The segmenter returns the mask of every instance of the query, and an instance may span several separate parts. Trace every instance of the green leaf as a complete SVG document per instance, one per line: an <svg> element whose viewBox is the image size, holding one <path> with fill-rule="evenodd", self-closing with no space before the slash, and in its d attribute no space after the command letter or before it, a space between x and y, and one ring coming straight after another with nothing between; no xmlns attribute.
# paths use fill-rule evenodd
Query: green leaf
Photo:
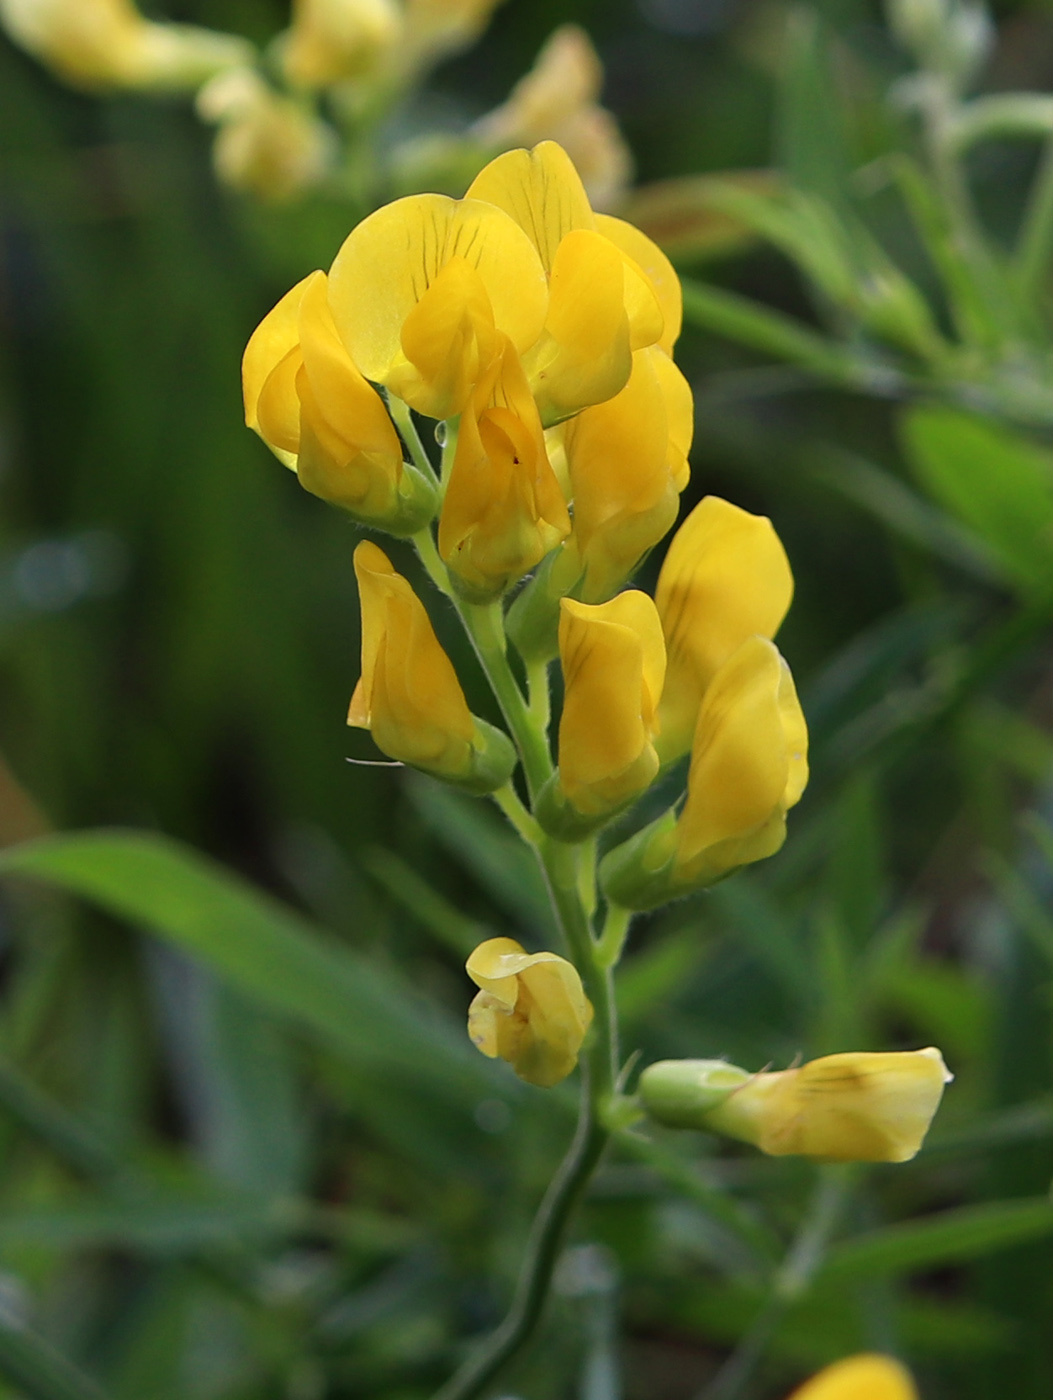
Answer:
<svg viewBox="0 0 1053 1400"><path fill-rule="evenodd" d="M967 1261L1010 1247L1053 1234L1053 1204L1045 1197L950 1209L930 1218L890 1226L846 1241L832 1248L821 1270L822 1279L870 1278L911 1273Z"/></svg>
<svg viewBox="0 0 1053 1400"><path fill-rule="evenodd" d="M26 1400L105 1400L104 1392L94 1381L76 1368L44 1340L0 1312L0 1372Z"/></svg>
<svg viewBox="0 0 1053 1400"><path fill-rule="evenodd" d="M32 877L68 890L133 923L140 924L203 961L241 992L311 1032L357 1067L378 1076L394 1073L426 1086L442 1100L463 1105L478 1095L495 1093L491 1072L456 1026L392 971L330 940L299 915L203 857L165 837L131 831L103 830L44 839L0 852L0 875Z"/></svg>
<svg viewBox="0 0 1053 1400"><path fill-rule="evenodd" d="M906 411L900 423L906 456L923 487L947 510L983 541L1021 593L1032 595L1047 590L1053 577L1053 454L1000 424L946 407L922 406Z"/></svg>

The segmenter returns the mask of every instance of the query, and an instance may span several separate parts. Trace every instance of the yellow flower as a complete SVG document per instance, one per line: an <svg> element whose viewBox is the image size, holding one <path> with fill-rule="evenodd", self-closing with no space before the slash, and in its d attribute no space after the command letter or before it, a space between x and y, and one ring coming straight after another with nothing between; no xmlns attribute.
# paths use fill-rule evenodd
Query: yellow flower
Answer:
<svg viewBox="0 0 1053 1400"><path fill-rule="evenodd" d="M242 38L192 26L154 23L144 19L131 0L0 0L0 22L21 46L55 70L60 77L77 86L155 87L180 89L195 88L219 70L252 60L252 46Z"/></svg>
<svg viewBox="0 0 1053 1400"><path fill-rule="evenodd" d="M540 51L530 72L515 85L506 102L477 121L469 133L486 146L506 149L550 139L559 143L571 158L593 206L604 207L615 204L631 180L632 160L613 115L597 104L603 78L603 67L584 29L568 23L554 30Z"/></svg>
<svg viewBox="0 0 1053 1400"><path fill-rule="evenodd" d="M770 640L753 635L724 663L706 691L698 716L684 806L677 819L673 808L606 856L599 872L608 898L628 908L648 909L715 882L739 867L774 854L785 840L787 810L799 800L807 781L807 731L788 667Z"/></svg>
<svg viewBox="0 0 1053 1400"><path fill-rule="evenodd" d="M530 235L549 278L549 302L542 333L523 359L543 421L548 425L617 394L630 377L633 351L656 343L664 334L664 318L653 287L636 261L596 228L596 220L579 177L565 151L548 140L531 150L513 150L493 160L474 180L467 195L500 207Z"/></svg>
<svg viewBox="0 0 1053 1400"><path fill-rule="evenodd" d="M674 881L687 884L709 883L731 870L775 853L785 840L787 811L798 802L807 782L807 730L788 666L770 641L758 636L749 638L719 669L703 697L693 742L686 800L675 829Z"/></svg>
<svg viewBox="0 0 1053 1400"><path fill-rule="evenodd" d="M501 349L475 390L460 422L457 444L440 520L438 542L441 557L469 597L483 600L495 597L534 566L569 533L570 523L565 501L548 459L540 421L517 352L506 336Z"/></svg>
<svg viewBox="0 0 1053 1400"><path fill-rule="evenodd" d="M885 1355L865 1353L843 1359L827 1367L796 1390L787 1400L918 1400L918 1392L908 1371L896 1360Z"/></svg>
<svg viewBox="0 0 1053 1400"><path fill-rule="evenodd" d="M371 542L362 541L355 550L354 563L359 586L362 621L362 674L352 697L347 723L370 730L379 748L390 757L444 776L462 778L470 773L475 724L452 664L438 641L427 614L408 581L396 572L383 552Z"/></svg>
<svg viewBox="0 0 1053 1400"><path fill-rule="evenodd" d="M852 1052L825 1056L790 1070L757 1074L731 1092L723 1103L706 1114L706 1127L753 1144L769 1155L801 1155L832 1161L905 1162L917 1154L941 1100L945 1084L952 1078L938 1049L931 1047L919 1051L883 1053Z"/></svg>
<svg viewBox="0 0 1053 1400"><path fill-rule="evenodd" d="M294 468L305 489L353 513L358 519L401 533L411 533L432 516L435 492L425 480L403 461L401 444L381 399L356 368L338 336L326 300L326 275L318 270L302 280L270 312L251 337L242 362L246 420L287 466Z"/></svg>
<svg viewBox="0 0 1053 1400"><path fill-rule="evenodd" d="M665 652L659 619L651 597L639 591L625 591L604 605L592 606L566 599L562 600L559 639L565 694L559 730L559 778L563 793L576 810L585 815L611 812L634 798L650 784L660 767L652 742L656 726L656 711L665 673Z"/></svg>
<svg viewBox="0 0 1053 1400"><path fill-rule="evenodd" d="M785 552L768 518L754 516L716 497L705 497L688 517L672 540L658 580L656 602L665 633L668 653L668 673L661 709L661 736L658 748L664 762L673 759L690 747L702 696L720 666L752 634L773 638L792 599L793 581Z"/></svg>
<svg viewBox="0 0 1053 1400"><path fill-rule="evenodd" d="M320 182L334 165L339 147L333 130L296 102L278 95L251 69L242 66L219 74L200 91L196 105L202 120L219 125L212 158L217 174L224 184L275 202L291 199Z"/></svg>
<svg viewBox="0 0 1053 1400"><path fill-rule="evenodd" d="M520 944L509 938L494 938L478 946L469 958L465 968L480 990L469 1008L468 1029L471 1039L484 1055L509 1061L520 1079L547 1088L566 1078L576 1066L582 1043L593 1018L593 1009L584 992L578 971L568 961L550 952L527 954Z"/></svg>
<svg viewBox="0 0 1053 1400"><path fill-rule="evenodd" d="M489 23L492 12L500 0L405 0L405 18L404 51L401 61L403 69L410 69L439 56L468 46L480 35Z"/></svg>
<svg viewBox="0 0 1053 1400"><path fill-rule="evenodd" d="M280 43L280 57L284 71L291 84L308 88L325 87L347 78L367 74L398 40L400 33L400 13L391 0L294 0L292 25Z"/></svg>
<svg viewBox="0 0 1053 1400"><path fill-rule="evenodd" d="M626 386L609 401L586 409L564 426L563 441L574 508L573 532L557 568L561 580L571 587L581 578L580 595L589 602L607 597L631 574L645 553L664 536L676 520L680 494L689 479L687 459L693 428L693 404L690 389L673 362L655 347L634 354L632 374Z"/></svg>
<svg viewBox="0 0 1053 1400"><path fill-rule="evenodd" d="M441 420L459 414L500 348L502 332L521 353L540 336L548 300L544 271L534 246L514 220L493 205L476 199L453 200L441 195L427 194L397 200L364 219L351 233L335 257L330 274L330 303L337 329L354 362L368 379L385 385L419 412Z"/></svg>

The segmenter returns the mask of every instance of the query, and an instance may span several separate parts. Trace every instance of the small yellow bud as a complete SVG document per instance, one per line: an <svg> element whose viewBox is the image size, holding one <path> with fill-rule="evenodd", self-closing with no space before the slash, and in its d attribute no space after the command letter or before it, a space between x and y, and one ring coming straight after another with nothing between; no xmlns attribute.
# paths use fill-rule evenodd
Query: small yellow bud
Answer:
<svg viewBox="0 0 1053 1400"><path fill-rule="evenodd" d="M586 409L564 426L563 439L574 506L573 533L557 569L571 587L581 577L580 593L588 602L607 598L633 571L643 556L666 534L676 520L680 492L688 481L687 453L692 435L693 407L690 389L672 361L659 349L647 349L634 354L632 373L627 385L609 401Z"/></svg>
<svg viewBox="0 0 1053 1400"><path fill-rule="evenodd" d="M582 1044L593 1017L593 1008L584 992L580 976L572 964L550 952L527 954L520 944L510 938L494 938L478 946L465 964L470 978L481 989L470 1006L468 1024L469 1037L485 1056L507 1060L522 1080L547 1088L565 1079L576 1066Z"/></svg>
<svg viewBox="0 0 1053 1400"><path fill-rule="evenodd" d="M368 379L386 386L420 412L439 419L458 415L501 344L498 331L508 337L519 353L535 343L542 329L548 301L545 273L533 244L516 222L502 210L476 199L453 200L441 195L427 194L399 199L368 216L351 233L335 257L330 274L330 303L337 329L354 362Z"/></svg>
<svg viewBox="0 0 1053 1400"><path fill-rule="evenodd" d="M951 1076L938 1049L931 1047L919 1051L883 1053L852 1052L825 1056L794 1069L756 1074L705 1116L705 1127L753 1144L769 1155L801 1155L831 1161L905 1162L918 1153Z"/></svg>
<svg viewBox="0 0 1053 1400"><path fill-rule="evenodd" d="M247 424L258 432L284 463L294 469L305 489L349 511L358 519L398 533L411 533L432 517L435 494L429 483L403 461L401 444L380 397L361 375L338 337L327 302L325 274L319 271L302 280L272 310L250 338L242 365Z"/></svg>
<svg viewBox="0 0 1053 1400"><path fill-rule="evenodd" d="M559 639L565 694L559 730L559 779L565 797L578 812L587 815L604 814L626 804L644 790L657 774L659 763L652 742L656 725L656 711L665 673L665 651L658 614L650 597L640 591L626 591L603 605L592 606L566 599L561 602Z"/></svg>
<svg viewBox="0 0 1053 1400"><path fill-rule="evenodd" d="M788 666L770 641L756 635L745 642L718 671L703 697L693 742L686 801L677 823L673 878L683 884L709 883L739 866L767 857L779 849L785 839L786 813L799 800L807 781L807 729Z"/></svg>
<svg viewBox="0 0 1053 1400"><path fill-rule="evenodd" d="M286 76L293 85L308 88L327 87L340 81L368 73L398 40L400 32L400 13L391 0L294 0L292 26L280 43L280 60Z"/></svg>
<svg viewBox="0 0 1053 1400"><path fill-rule="evenodd" d="M918 1400L918 1392L908 1371L896 1359L878 1354L863 1353L833 1363L794 1391L788 1400Z"/></svg>
<svg viewBox="0 0 1053 1400"><path fill-rule="evenodd" d="M131 0L0 0L0 20L13 39L71 84L88 87L104 86L193 90L217 72L252 60L253 46L240 37L193 26L155 23L145 20Z"/></svg>
<svg viewBox="0 0 1053 1400"><path fill-rule="evenodd" d="M517 353L507 337L502 337L503 346L473 393L460 422L457 444L440 520L438 540L439 553L463 591L477 601L492 599L541 561L569 532L570 522L564 498L548 460L541 422Z"/></svg>
<svg viewBox="0 0 1053 1400"><path fill-rule="evenodd" d="M677 757L691 745L702 696L720 666L751 635L773 638L792 599L793 579L783 547L768 518L754 516L716 497L706 497L689 515L672 540L660 573L655 598L665 633L668 653L668 673L661 709L661 736L658 747L664 763Z"/></svg>

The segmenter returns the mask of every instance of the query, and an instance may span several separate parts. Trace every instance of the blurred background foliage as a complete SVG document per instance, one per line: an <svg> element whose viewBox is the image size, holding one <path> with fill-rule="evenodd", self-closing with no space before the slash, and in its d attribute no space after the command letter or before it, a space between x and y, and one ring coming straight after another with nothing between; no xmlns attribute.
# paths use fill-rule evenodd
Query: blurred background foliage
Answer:
<svg viewBox="0 0 1053 1400"><path fill-rule="evenodd" d="M10 881L0 912L0 1395L176 1400L424 1400L473 1336L500 1317L534 1205L572 1127L573 1094L529 1091L469 1051L463 955L488 931L543 939L546 905L526 858L491 810L389 769L347 765L376 751L343 721L358 665L352 526L305 494L242 426L238 365L247 334L293 280L330 261L353 216L334 198L268 206L217 189L206 132L182 102L75 94L0 41L0 829ZM710 491L772 517L794 563L798 597L779 641L799 678L813 736L814 778L779 858L639 925L620 978L626 1045L651 1057L720 1054L756 1066L840 1050L940 1044L958 1078L916 1163L843 1173L671 1135L624 1141L598 1176L566 1257L543 1341L509 1378L510 1393L543 1400L688 1400L780 1396L815 1365L864 1346L899 1351L931 1400L1043 1399L1053 1392L1053 1006L1053 671L1053 476L1048 264L1040 262L1015 321L997 272L1020 227L1042 148L1001 130L967 156L994 271L976 320L955 318L954 284L913 222L896 161L920 148L916 115L888 95L911 66L873 5L843 0L803 10L772 0L506 0L478 47L440 66L415 100L415 123L455 127L498 104L558 23L584 24L607 67L604 97L632 147L642 187L625 211L668 236L691 286L679 361L696 390L697 430L685 510ZM982 90L1053 89L1053 13L1042 3L1003 6ZM862 293L890 258L926 297L941 349L889 327ZM185 0L166 15L266 40L287 21L278 0ZM823 203L850 269L839 284L826 213L794 227L788 189ZM654 182L770 167L779 183L672 186ZM118 826L166 836L89 837L15 850L43 832ZM449 618L436 617L463 676L475 673ZM478 676L471 708L495 718Z"/></svg>

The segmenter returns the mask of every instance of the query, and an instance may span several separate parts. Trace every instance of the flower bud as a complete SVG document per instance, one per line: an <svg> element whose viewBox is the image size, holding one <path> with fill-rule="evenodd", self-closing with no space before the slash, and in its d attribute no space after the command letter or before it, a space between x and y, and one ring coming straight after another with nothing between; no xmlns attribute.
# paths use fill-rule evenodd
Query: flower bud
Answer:
<svg viewBox="0 0 1053 1400"><path fill-rule="evenodd" d="M403 67L413 68L421 63L464 48L473 43L489 23L492 12L499 0L405 0L405 47L402 56Z"/></svg>
<svg viewBox="0 0 1053 1400"><path fill-rule="evenodd" d="M542 560L569 532L570 522L566 504L548 460L541 423L517 353L507 337L502 337L503 346L473 393L460 422L454 460L446 490L438 532L438 549L454 580L468 597L480 602L493 599Z"/></svg>
<svg viewBox="0 0 1053 1400"><path fill-rule="evenodd" d="M652 742L665 669L665 653L660 623L652 599L640 591L626 591L603 605L593 606L566 599L561 604L559 641L564 681L564 703L559 729L559 786L568 803L582 816L605 817L629 803L650 784L660 767Z"/></svg>
<svg viewBox="0 0 1053 1400"><path fill-rule="evenodd" d="M281 65L290 84L307 88L319 88L368 73L398 40L400 29L400 15L392 0L294 0L292 26L280 43Z"/></svg>
<svg viewBox="0 0 1053 1400"><path fill-rule="evenodd" d="M378 546L364 540L355 550L354 563L359 586L362 621L362 675L352 697L347 723L369 729L379 748L390 757L478 792L492 791L507 782L515 765L515 754L508 737L471 714L452 664L436 637L427 613L407 580L398 574Z"/></svg>
<svg viewBox="0 0 1053 1400"><path fill-rule="evenodd" d="M884 1355L863 1353L833 1363L794 1391L788 1400L918 1400L918 1392L908 1371L895 1359Z"/></svg>
<svg viewBox="0 0 1053 1400"><path fill-rule="evenodd" d="M13 39L71 84L87 87L108 86L148 89L193 90L222 69L252 61L253 45L239 37L192 26L154 23L144 19L131 0L0 0L0 20Z"/></svg>
<svg viewBox="0 0 1053 1400"><path fill-rule="evenodd" d="M629 383L609 401L588 408L564 426L563 435L574 508L573 533L557 566L561 581L591 603L609 596L634 570L642 558L673 526L679 506L679 494L689 479L687 456L693 429L692 393L682 375L664 353L656 348L636 352Z"/></svg>
<svg viewBox="0 0 1053 1400"><path fill-rule="evenodd" d="M300 104L271 90L254 70L244 67L222 72L202 89L195 104L202 119L219 125L212 156L216 172L223 184L275 203L294 198L321 182L334 165L339 151L335 132Z"/></svg>
<svg viewBox="0 0 1053 1400"><path fill-rule="evenodd" d="M706 692L699 713L689 771L686 800L678 819L670 812L609 853L600 869L607 896L626 907L646 909L712 884L739 867L776 853L785 839L787 811L799 800L807 781L807 731L788 667L772 643L758 636L748 639L720 669Z"/></svg>
<svg viewBox="0 0 1053 1400"><path fill-rule="evenodd" d="M470 955L465 968L480 990L470 1006L468 1024L469 1038L485 1056L507 1060L522 1080L545 1088L564 1080L575 1068L583 1041L593 1018L593 1008L584 992L580 976L572 964L551 952L527 954L520 944L509 938L494 938L483 943Z"/></svg>
<svg viewBox="0 0 1053 1400"><path fill-rule="evenodd" d="M705 497L689 515L672 540L658 579L655 598L666 636L669 668L660 712L661 736L657 747L664 763L676 758L691 745L702 696L722 663L751 635L773 638L792 599L793 579L783 547L768 518L754 516L717 497Z"/></svg>
<svg viewBox="0 0 1053 1400"><path fill-rule="evenodd" d="M329 299L337 329L354 362L368 379L386 386L419 412L442 420L460 413L507 336L520 353L537 340L543 324L548 300L544 271L534 246L517 223L502 210L476 199L453 200L441 195L427 194L399 199L374 212L353 229L334 260L330 274Z"/></svg>
<svg viewBox="0 0 1053 1400"><path fill-rule="evenodd" d="M350 512L357 520L399 534L412 534L432 517L436 505L434 488L415 468L403 462L401 443L380 397L358 371L337 334L327 302L325 273L313 272L286 295L259 326L247 345L243 365L246 419L285 464L295 469L304 488Z"/></svg>
<svg viewBox="0 0 1053 1400"><path fill-rule="evenodd" d="M917 1154L941 1100L945 1084L952 1079L939 1050L931 1047L919 1051L883 1053L852 1052L825 1056L788 1071L759 1073L734 1090L724 1101L701 1115L701 1126L755 1145L769 1155L801 1155L830 1161L905 1162Z"/></svg>

